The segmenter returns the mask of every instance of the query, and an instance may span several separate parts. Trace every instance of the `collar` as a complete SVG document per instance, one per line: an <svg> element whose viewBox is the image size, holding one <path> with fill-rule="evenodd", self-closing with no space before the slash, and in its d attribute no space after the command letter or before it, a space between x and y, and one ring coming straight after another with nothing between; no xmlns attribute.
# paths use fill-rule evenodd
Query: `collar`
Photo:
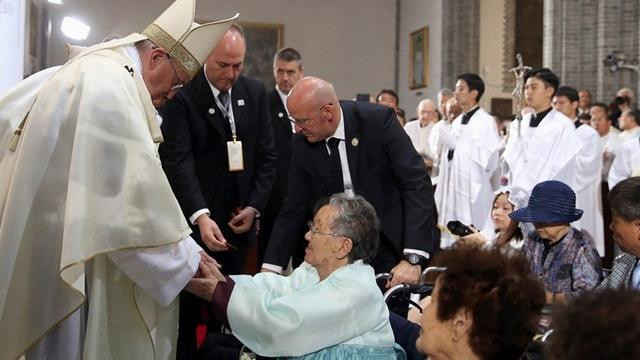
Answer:
<svg viewBox="0 0 640 360"><path fill-rule="evenodd" d="M476 105L467 112L462 115L466 115L473 116L473 115L479 108L479 104Z"/></svg>
<svg viewBox="0 0 640 360"><path fill-rule="evenodd" d="M583 125L585 125L577 118L574 119L574 124L576 128L576 129Z"/></svg>
<svg viewBox="0 0 640 360"><path fill-rule="evenodd" d="M221 91L214 86L209 80L206 76L206 64L204 65L203 74L215 98L217 98ZM228 90L228 91L230 98L231 96L233 86Z"/></svg>
<svg viewBox="0 0 640 360"><path fill-rule="evenodd" d="M335 131L333 135L328 137L327 140L331 138L336 138L340 140L345 141L346 140L344 122L344 118L342 109L340 106L340 120L338 126Z"/></svg>
<svg viewBox="0 0 640 360"><path fill-rule="evenodd" d="M464 125L468 124L468 123L472 117L479 109L479 105L477 105L475 106L467 112L462 114L462 124Z"/></svg>
<svg viewBox="0 0 640 360"><path fill-rule="evenodd" d="M533 113L530 122L529 126L532 127L537 127L544 118L550 113L553 108L549 106L549 108L541 112L537 113Z"/></svg>
<svg viewBox="0 0 640 360"><path fill-rule="evenodd" d="M124 51L127 56L132 62L135 69L137 71L142 75L143 71L142 70L142 66L140 56L138 51L135 45L130 45L126 46L123 46Z"/></svg>
<svg viewBox="0 0 640 360"><path fill-rule="evenodd" d="M280 98L282 103L287 111L288 113L287 104L288 94L285 94L283 91L282 92L276 84L275 89Z"/></svg>

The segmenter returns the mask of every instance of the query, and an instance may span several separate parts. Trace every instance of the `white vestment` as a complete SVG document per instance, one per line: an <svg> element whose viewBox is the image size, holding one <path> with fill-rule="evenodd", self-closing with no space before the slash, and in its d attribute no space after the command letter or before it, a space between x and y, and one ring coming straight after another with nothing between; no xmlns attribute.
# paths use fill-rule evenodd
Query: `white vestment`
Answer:
<svg viewBox="0 0 640 360"><path fill-rule="evenodd" d="M640 136L640 126L639 126L634 127L634 128L620 132L617 136L620 138L621 142L623 142L629 139L634 138Z"/></svg>
<svg viewBox="0 0 640 360"><path fill-rule="evenodd" d="M593 239L600 256L604 256L604 228L602 211L601 186L601 175L603 147L602 141L598 133L592 127L585 125L581 125L576 130L576 134L582 142L582 146L580 151L576 156L576 173L574 186L574 190L576 194L576 208L584 210L583 215L578 224L580 229L589 233Z"/></svg>
<svg viewBox="0 0 640 360"><path fill-rule="evenodd" d="M615 132L616 129L614 127L610 127L610 131L605 135L601 137L603 141L603 158L602 177L602 181L606 182L608 180L609 172L615 157L618 148L622 142L621 138L618 136L620 132ZM609 189L613 188L609 184Z"/></svg>
<svg viewBox="0 0 640 360"><path fill-rule="evenodd" d="M444 146L439 135L441 127L450 128L451 124L445 120L440 120L434 124L430 132L428 142L429 146L429 150L433 157L432 183L435 187L438 184L440 176L440 172L441 166L443 161L441 156L443 151Z"/></svg>
<svg viewBox="0 0 640 360"><path fill-rule="evenodd" d="M404 128L418 154L423 158L423 161L430 161L434 164L435 154L431 150L432 148L429 143L430 135L434 127L434 123L431 123L426 126L422 127L419 120L407 122ZM429 173L433 184L433 179L437 177L437 173L434 174L434 170L438 170L433 165Z"/></svg>
<svg viewBox="0 0 640 360"><path fill-rule="evenodd" d="M608 184L610 189L611 189L620 182L630 177L640 176L640 136L626 140L622 145L618 147L608 177Z"/></svg>
<svg viewBox="0 0 640 360"><path fill-rule="evenodd" d="M438 212L438 225L443 232L440 247L445 248L450 246L454 239L450 235L446 229L447 222L457 220L466 225L473 225L480 229L484 229L485 225L489 222L494 190L491 185L491 177L498 164L498 152L500 141L493 117L480 107L473 115L466 126L462 124L463 113L453 121L450 132L443 125L440 136L445 147L441 153L441 160L440 179L434 195ZM448 159L449 150L455 151L452 160Z"/></svg>
<svg viewBox="0 0 640 360"><path fill-rule="evenodd" d="M167 359L175 357L178 305L175 297L197 270L200 249L189 236L190 230L161 168L156 143L162 140L151 99L142 79L139 62L127 55L125 48L147 37L134 33L128 37L87 48L61 67L45 70L25 80L0 100L0 359L13 359L34 348L52 345L46 335L59 329L72 338L58 339L64 346L81 350L85 359ZM15 151L6 149L14 131L26 115L26 122ZM85 314L86 332L68 331L65 321L69 318L77 325ZM41 350L33 355L55 358L54 354ZM86 314L76 312L86 304Z"/></svg>
<svg viewBox="0 0 640 360"><path fill-rule="evenodd" d="M582 142L577 135L574 123L567 117L553 108L542 120L537 127L529 127L530 121L534 115L533 113L525 115L521 121L515 120L511 123L507 143L502 157L508 169L508 173L503 175L507 177L510 186L523 189L528 196L536 184L549 180L558 180L575 189L575 158L582 146ZM514 199L517 203L522 203L522 199Z"/></svg>

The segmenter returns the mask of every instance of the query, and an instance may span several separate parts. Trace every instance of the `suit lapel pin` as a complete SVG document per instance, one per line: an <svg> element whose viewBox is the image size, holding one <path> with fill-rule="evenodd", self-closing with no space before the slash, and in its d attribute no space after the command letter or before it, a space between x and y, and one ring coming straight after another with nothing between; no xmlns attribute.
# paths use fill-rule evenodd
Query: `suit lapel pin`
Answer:
<svg viewBox="0 0 640 360"><path fill-rule="evenodd" d="M353 147L357 147L359 143L359 142L358 138L353 138L351 142L351 143Z"/></svg>
<svg viewBox="0 0 640 360"><path fill-rule="evenodd" d="M215 114L215 109L213 108L209 108L208 111L210 115L211 113L211 115Z"/></svg>
<svg viewBox="0 0 640 360"><path fill-rule="evenodd" d="M282 112L278 112L278 116L279 118L283 118L283 116L284 116Z"/></svg>
<svg viewBox="0 0 640 360"><path fill-rule="evenodd" d="M238 106L244 106L245 104L245 103L244 99L239 99L237 102Z"/></svg>

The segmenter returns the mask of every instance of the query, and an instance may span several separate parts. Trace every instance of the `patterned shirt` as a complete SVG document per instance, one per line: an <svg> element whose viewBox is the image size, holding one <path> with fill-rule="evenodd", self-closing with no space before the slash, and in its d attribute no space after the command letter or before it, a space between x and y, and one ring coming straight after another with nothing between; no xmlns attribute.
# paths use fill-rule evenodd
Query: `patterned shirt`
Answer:
<svg viewBox="0 0 640 360"><path fill-rule="evenodd" d="M524 251L533 272L543 280L546 292L561 293L569 299L576 297L580 292L595 288L602 279L601 262L593 241L590 235L571 227L566 235L561 239L554 243L539 237L535 230L528 233L525 240Z"/></svg>

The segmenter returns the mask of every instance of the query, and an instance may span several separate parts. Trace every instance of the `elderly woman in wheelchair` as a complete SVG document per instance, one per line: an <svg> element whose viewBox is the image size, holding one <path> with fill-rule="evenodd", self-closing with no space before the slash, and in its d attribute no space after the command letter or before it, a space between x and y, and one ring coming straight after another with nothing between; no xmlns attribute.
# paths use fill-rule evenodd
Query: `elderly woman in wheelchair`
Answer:
<svg viewBox="0 0 640 360"><path fill-rule="evenodd" d="M261 356L313 359L404 359L404 352L395 345L387 308L375 280L373 268L365 263L377 252L379 225L374 208L361 197L349 198L342 194L336 194L317 211L305 237L308 243L305 253L305 263L287 277L265 272L252 276L243 275L222 276L215 263L203 260L200 267L202 277L193 279L186 290L210 301L213 312L234 334L243 343Z"/></svg>

